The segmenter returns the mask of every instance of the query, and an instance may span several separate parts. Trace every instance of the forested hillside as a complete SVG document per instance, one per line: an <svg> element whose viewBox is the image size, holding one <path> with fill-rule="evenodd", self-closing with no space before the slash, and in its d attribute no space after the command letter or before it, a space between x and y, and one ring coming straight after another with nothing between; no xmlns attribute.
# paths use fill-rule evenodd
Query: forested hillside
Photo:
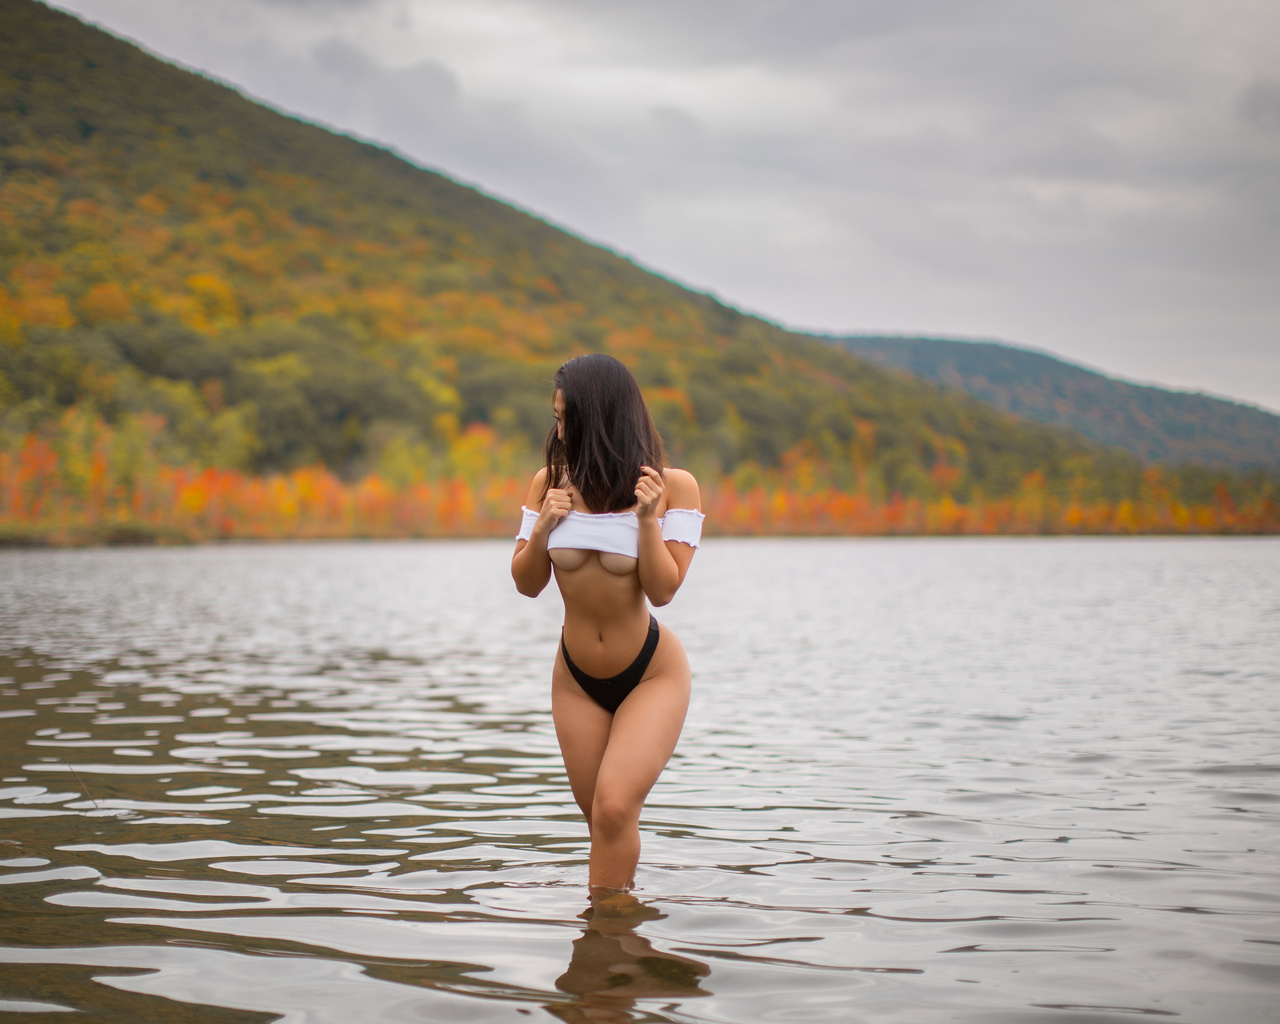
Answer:
<svg viewBox="0 0 1280 1024"><path fill-rule="evenodd" d="M75 524L115 523L121 536L141 535L149 522L198 536L365 532L433 533L504 531L549 425L549 380L557 364L576 352L612 352L634 368L676 462L696 471L719 510L714 529L851 531L1272 528L1274 480L1196 469L1144 471L1137 459L1058 428L1017 421L990 405L896 374L825 343L737 312L389 152L288 118L31 0L0 4L0 518L48 536L85 535Z"/></svg>
<svg viewBox="0 0 1280 1024"><path fill-rule="evenodd" d="M852 336L832 339L847 350L887 366L898 367L954 390L959 390L1028 419L1071 427L1095 441L1129 450L1148 463L1201 463L1245 470L1261 468L1280 472L1280 415L1211 396L1173 391L1118 380L1042 353L998 343L907 337Z"/></svg>

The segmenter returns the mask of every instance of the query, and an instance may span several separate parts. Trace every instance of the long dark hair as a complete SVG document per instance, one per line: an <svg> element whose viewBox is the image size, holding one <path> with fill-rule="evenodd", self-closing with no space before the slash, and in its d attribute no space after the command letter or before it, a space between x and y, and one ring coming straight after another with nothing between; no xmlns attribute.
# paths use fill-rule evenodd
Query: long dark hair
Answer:
<svg viewBox="0 0 1280 1024"><path fill-rule="evenodd" d="M633 375L619 360L604 354L585 354L563 363L554 376L554 389L563 395L563 442L553 426L546 441L546 488L573 484L592 513L623 511L635 506L635 488L642 464L662 471L666 464L666 451Z"/></svg>

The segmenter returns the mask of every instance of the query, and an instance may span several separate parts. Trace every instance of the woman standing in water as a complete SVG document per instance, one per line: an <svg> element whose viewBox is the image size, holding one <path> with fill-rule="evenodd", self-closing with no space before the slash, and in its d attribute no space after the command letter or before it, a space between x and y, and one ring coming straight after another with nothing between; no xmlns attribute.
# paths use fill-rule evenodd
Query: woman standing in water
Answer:
<svg viewBox="0 0 1280 1024"><path fill-rule="evenodd" d="M594 889L629 889L633 884L640 851L639 820L644 801L675 748L688 707L691 673L680 638L656 621L645 602L666 606L682 584L701 536L698 483L687 471L664 468L665 450L633 376L620 361L603 354L578 356L562 365L554 377L555 426L546 442L546 466L534 475L511 567L518 591L529 597L538 596L554 572L565 607L564 627L552 674L552 713L573 795L585 817L591 837L589 884Z"/></svg>

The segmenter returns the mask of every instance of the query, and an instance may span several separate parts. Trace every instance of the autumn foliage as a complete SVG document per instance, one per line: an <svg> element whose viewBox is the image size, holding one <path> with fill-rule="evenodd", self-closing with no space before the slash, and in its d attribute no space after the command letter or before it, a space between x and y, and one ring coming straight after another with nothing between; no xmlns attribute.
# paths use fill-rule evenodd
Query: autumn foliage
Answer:
<svg viewBox="0 0 1280 1024"><path fill-rule="evenodd" d="M469 537L513 536L527 480L497 468L511 453L491 430L476 425L457 440L468 451L464 463L481 470L393 485L377 474L347 484L321 465L261 477L234 470L166 465L158 459L152 442L163 425L142 423L122 432L78 408L63 415L54 433L26 436L0 453L0 539L12 543L113 543L182 542L222 539ZM1280 533L1280 504L1262 498L1240 507L1222 487L1209 502L1189 505L1175 499L1156 468L1147 471L1139 499L1114 502L1058 499L1047 493L1042 479L1031 473L1013 496L960 503L945 495L930 501L893 495L886 500L814 485L814 468L797 459L775 476L742 487L729 477L704 482L703 497L710 535L895 535L1214 533Z"/></svg>
<svg viewBox="0 0 1280 1024"><path fill-rule="evenodd" d="M609 351L633 369L673 458L702 481L709 531L727 534L1275 532L1280 480L1191 466L1153 467L1064 430L1017 420L995 408L870 364L828 343L738 312L393 154L285 117L35 2L0 4L0 532L13 543L292 537L509 536L550 420L550 378L561 361L583 351Z"/></svg>

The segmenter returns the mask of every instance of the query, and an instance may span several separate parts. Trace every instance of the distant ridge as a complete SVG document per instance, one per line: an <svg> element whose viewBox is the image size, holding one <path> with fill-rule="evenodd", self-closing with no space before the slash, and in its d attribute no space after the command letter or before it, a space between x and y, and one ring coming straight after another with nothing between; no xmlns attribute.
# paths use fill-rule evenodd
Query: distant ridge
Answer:
<svg viewBox="0 0 1280 1024"><path fill-rule="evenodd" d="M1198 463L1238 469L1280 470L1280 415L1229 400L1118 380L1044 353L1001 343L920 337L848 336L830 339L845 350L889 367L894 367L993 404L1028 420L1070 427L1100 443L1126 449L1148 463Z"/></svg>

